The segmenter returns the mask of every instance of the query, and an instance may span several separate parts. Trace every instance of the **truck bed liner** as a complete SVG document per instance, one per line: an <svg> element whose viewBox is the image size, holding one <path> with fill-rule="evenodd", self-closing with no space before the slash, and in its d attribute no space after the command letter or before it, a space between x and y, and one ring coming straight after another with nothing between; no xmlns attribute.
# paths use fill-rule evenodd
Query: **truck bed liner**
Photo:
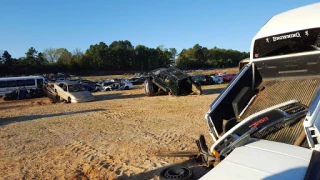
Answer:
<svg viewBox="0 0 320 180"><path fill-rule="evenodd" d="M311 102L313 97L317 90L317 88L320 84L320 78L312 78L308 79L278 80L267 80L262 82L259 86L260 91L257 96L253 102L245 112L241 118L240 121L253 114L269 107L291 100L295 99L299 101L303 104L309 106ZM272 134L270 134L263 139L291 144L293 144L303 130L303 119L302 119L293 125L282 129ZM307 146L306 140L301 146Z"/></svg>

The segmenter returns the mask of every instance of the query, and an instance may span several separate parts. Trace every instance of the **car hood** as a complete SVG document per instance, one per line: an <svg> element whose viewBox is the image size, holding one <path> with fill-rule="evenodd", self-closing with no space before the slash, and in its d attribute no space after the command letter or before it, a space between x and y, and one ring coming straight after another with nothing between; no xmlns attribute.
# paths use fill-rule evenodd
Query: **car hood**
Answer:
<svg viewBox="0 0 320 180"><path fill-rule="evenodd" d="M93 97L93 95L88 91L82 91L80 92L71 92L70 94L76 99L81 99L79 100L83 99L87 99Z"/></svg>
<svg viewBox="0 0 320 180"><path fill-rule="evenodd" d="M311 150L304 148L287 144L262 140L256 141L235 149L219 164L200 179L201 180L217 179L222 180L226 179L231 180L239 180L243 179L245 180L256 179L279 180L285 179L296 180L304 179L312 154Z"/></svg>

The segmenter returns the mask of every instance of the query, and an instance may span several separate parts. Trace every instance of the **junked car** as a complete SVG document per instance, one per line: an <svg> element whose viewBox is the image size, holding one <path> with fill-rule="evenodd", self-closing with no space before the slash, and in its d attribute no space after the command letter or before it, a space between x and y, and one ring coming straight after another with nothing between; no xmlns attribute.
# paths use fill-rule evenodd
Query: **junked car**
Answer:
<svg viewBox="0 0 320 180"><path fill-rule="evenodd" d="M134 87L132 83L128 81L122 81L119 83L114 83L108 86L104 87L105 92L106 91L117 90L128 90L133 88Z"/></svg>
<svg viewBox="0 0 320 180"><path fill-rule="evenodd" d="M193 75L195 76L191 76L191 78L195 83L199 83L201 85L210 85L214 84L214 83L213 79L209 76L203 75Z"/></svg>
<svg viewBox="0 0 320 180"><path fill-rule="evenodd" d="M143 79L139 78L131 78L129 79L126 80L130 82L134 85L144 84L142 83L144 83Z"/></svg>
<svg viewBox="0 0 320 180"><path fill-rule="evenodd" d="M96 91L104 91L121 90L128 90L133 88L134 87L133 84L128 81L114 82L116 83L112 82L102 82L104 81L101 82L96 84Z"/></svg>
<svg viewBox="0 0 320 180"><path fill-rule="evenodd" d="M213 74L212 76L211 74L211 77L213 80L215 84L222 84L224 81L222 77L218 76Z"/></svg>
<svg viewBox="0 0 320 180"><path fill-rule="evenodd" d="M70 81L64 81L66 82L56 83L54 85L54 90L59 97L61 101L63 101L71 103L76 103L83 102L92 101L95 99L93 95L88 91L80 84L76 82Z"/></svg>
<svg viewBox="0 0 320 180"><path fill-rule="evenodd" d="M194 93L201 95L202 93L201 85L198 85L200 84L194 82L189 75L178 69L170 67L171 68L159 68L149 72L149 77L144 81L145 92L147 96L152 96L162 94L170 94L176 96L189 94Z"/></svg>

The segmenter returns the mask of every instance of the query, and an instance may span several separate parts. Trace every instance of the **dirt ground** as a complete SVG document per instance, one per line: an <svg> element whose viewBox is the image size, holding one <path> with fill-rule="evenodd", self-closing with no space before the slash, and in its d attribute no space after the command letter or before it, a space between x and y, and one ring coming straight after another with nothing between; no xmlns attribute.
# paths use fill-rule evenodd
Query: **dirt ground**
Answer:
<svg viewBox="0 0 320 180"><path fill-rule="evenodd" d="M195 160L187 158L157 157L156 152L162 151L196 150L195 140L201 133L205 135L209 145L212 143L204 116L213 100L217 97L225 85L203 86L204 94L200 96L196 95L183 96L179 97L168 96L146 97L142 86L136 86L134 90L103 92L94 93L96 100L92 102L73 104L67 104L61 103L53 104L46 98L8 102L0 101L0 179L138 179L158 179L159 172L165 167L176 163L186 165L192 168L197 179L209 170L201 166Z"/></svg>

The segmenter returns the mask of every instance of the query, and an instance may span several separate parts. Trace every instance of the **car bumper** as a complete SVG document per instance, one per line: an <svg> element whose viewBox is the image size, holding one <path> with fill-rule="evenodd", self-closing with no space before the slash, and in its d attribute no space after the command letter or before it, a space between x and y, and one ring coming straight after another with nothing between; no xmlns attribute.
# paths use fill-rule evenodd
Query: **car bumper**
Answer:
<svg viewBox="0 0 320 180"><path fill-rule="evenodd" d="M95 98L93 97L89 97L91 98L81 99L73 99L72 98L71 103L76 103L87 102L95 100Z"/></svg>

